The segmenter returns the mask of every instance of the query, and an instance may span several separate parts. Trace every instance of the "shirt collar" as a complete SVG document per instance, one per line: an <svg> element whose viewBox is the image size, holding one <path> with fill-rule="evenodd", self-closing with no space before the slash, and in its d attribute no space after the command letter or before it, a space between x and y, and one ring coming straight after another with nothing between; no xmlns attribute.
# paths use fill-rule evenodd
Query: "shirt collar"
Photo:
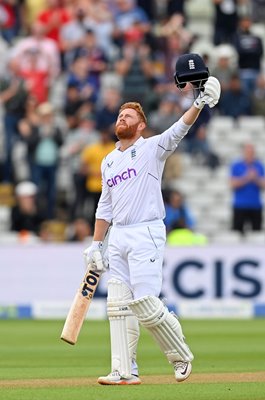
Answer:
<svg viewBox="0 0 265 400"><path fill-rule="evenodd" d="M135 142L130 146L129 147L135 146L139 146L145 139L141 136L135 141L137 142ZM117 147L115 148L119 150L120 148L120 141L118 141L119 142L116 142L115 146Z"/></svg>

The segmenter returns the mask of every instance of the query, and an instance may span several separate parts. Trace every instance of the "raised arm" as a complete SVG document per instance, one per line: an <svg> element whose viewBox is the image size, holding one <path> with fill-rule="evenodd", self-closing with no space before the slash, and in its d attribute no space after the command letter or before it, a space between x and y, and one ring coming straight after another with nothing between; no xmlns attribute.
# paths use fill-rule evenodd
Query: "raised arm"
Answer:
<svg viewBox="0 0 265 400"><path fill-rule="evenodd" d="M194 104L184 113L183 117L183 121L186 125L190 125L190 126L194 124L194 123L197 119L202 109L200 109L194 106Z"/></svg>
<svg viewBox="0 0 265 400"><path fill-rule="evenodd" d="M187 124L187 125L191 125L195 122L204 106L207 105L211 108L215 106L218 102L220 97L221 91L220 82L214 76L210 76L206 82L204 86L204 90L200 92L198 96L195 100L192 106L184 113L183 118L183 122Z"/></svg>
<svg viewBox="0 0 265 400"><path fill-rule="evenodd" d="M191 107L185 112L178 122L174 124L167 130L160 135L158 143L157 151L156 156L161 160L165 160L178 145L179 143L188 132L190 128L195 122L204 106L207 105L211 108L215 106L218 102L220 97L221 90L219 81L214 77L209 77L207 81L204 86L204 90L200 92L198 96L195 100Z"/></svg>

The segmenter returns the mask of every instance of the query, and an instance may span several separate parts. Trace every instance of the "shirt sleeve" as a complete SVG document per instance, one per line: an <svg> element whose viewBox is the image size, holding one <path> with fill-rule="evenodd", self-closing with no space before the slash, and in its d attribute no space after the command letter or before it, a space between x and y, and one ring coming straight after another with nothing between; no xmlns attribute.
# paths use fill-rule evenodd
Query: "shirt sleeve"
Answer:
<svg viewBox="0 0 265 400"><path fill-rule="evenodd" d="M157 158L161 160L164 160L175 150L179 143L188 132L189 128L190 130L191 125L188 125L183 122L183 117L180 118L180 119L169 128L160 135L158 135Z"/></svg>
<svg viewBox="0 0 265 400"><path fill-rule="evenodd" d="M111 223L112 219L112 212L111 195L109 189L109 188L104 177L105 163L106 165L105 159L104 159L101 166L102 180L102 191L98 204L96 212L96 219L102 219L110 223Z"/></svg>

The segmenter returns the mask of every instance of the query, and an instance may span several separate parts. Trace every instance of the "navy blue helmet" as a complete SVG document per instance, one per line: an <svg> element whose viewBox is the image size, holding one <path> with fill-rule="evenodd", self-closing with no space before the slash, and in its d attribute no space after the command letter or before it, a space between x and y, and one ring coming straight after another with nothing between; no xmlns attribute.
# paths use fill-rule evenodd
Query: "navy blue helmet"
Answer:
<svg viewBox="0 0 265 400"><path fill-rule="evenodd" d="M184 89L187 83L191 83L194 88L198 90L203 90L206 82L209 76L209 72L208 68L205 64L204 61L200 55L195 53L191 53L189 54L184 54L179 57L176 63L174 78L176 86L180 89Z"/></svg>

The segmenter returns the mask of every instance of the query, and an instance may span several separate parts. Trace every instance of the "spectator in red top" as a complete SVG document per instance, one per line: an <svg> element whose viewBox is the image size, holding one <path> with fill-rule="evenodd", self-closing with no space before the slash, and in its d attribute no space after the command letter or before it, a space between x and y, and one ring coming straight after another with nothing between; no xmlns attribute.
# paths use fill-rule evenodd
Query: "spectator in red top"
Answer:
<svg viewBox="0 0 265 400"><path fill-rule="evenodd" d="M48 101L49 91L49 69L38 70L38 59L39 53L38 49L31 49L33 50L28 50L29 54L29 63L27 67L20 70L20 76L25 80L28 91L31 96L36 99L37 104L38 104Z"/></svg>
<svg viewBox="0 0 265 400"><path fill-rule="evenodd" d="M11 45L12 41L16 36L18 32L17 31L15 8L14 6L10 4L10 2L4 0L0 0L0 33L4 40L5 39Z"/></svg>
<svg viewBox="0 0 265 400"><path fill-rule="evenodd" d="M47 7L44 11L40 13L37 20L45 24L46 28L46 37L54 40L59 48L60 46L60 30L63 25L70 21L72 17L68 8L62 4L62 0L47 0Z"/></svg>

